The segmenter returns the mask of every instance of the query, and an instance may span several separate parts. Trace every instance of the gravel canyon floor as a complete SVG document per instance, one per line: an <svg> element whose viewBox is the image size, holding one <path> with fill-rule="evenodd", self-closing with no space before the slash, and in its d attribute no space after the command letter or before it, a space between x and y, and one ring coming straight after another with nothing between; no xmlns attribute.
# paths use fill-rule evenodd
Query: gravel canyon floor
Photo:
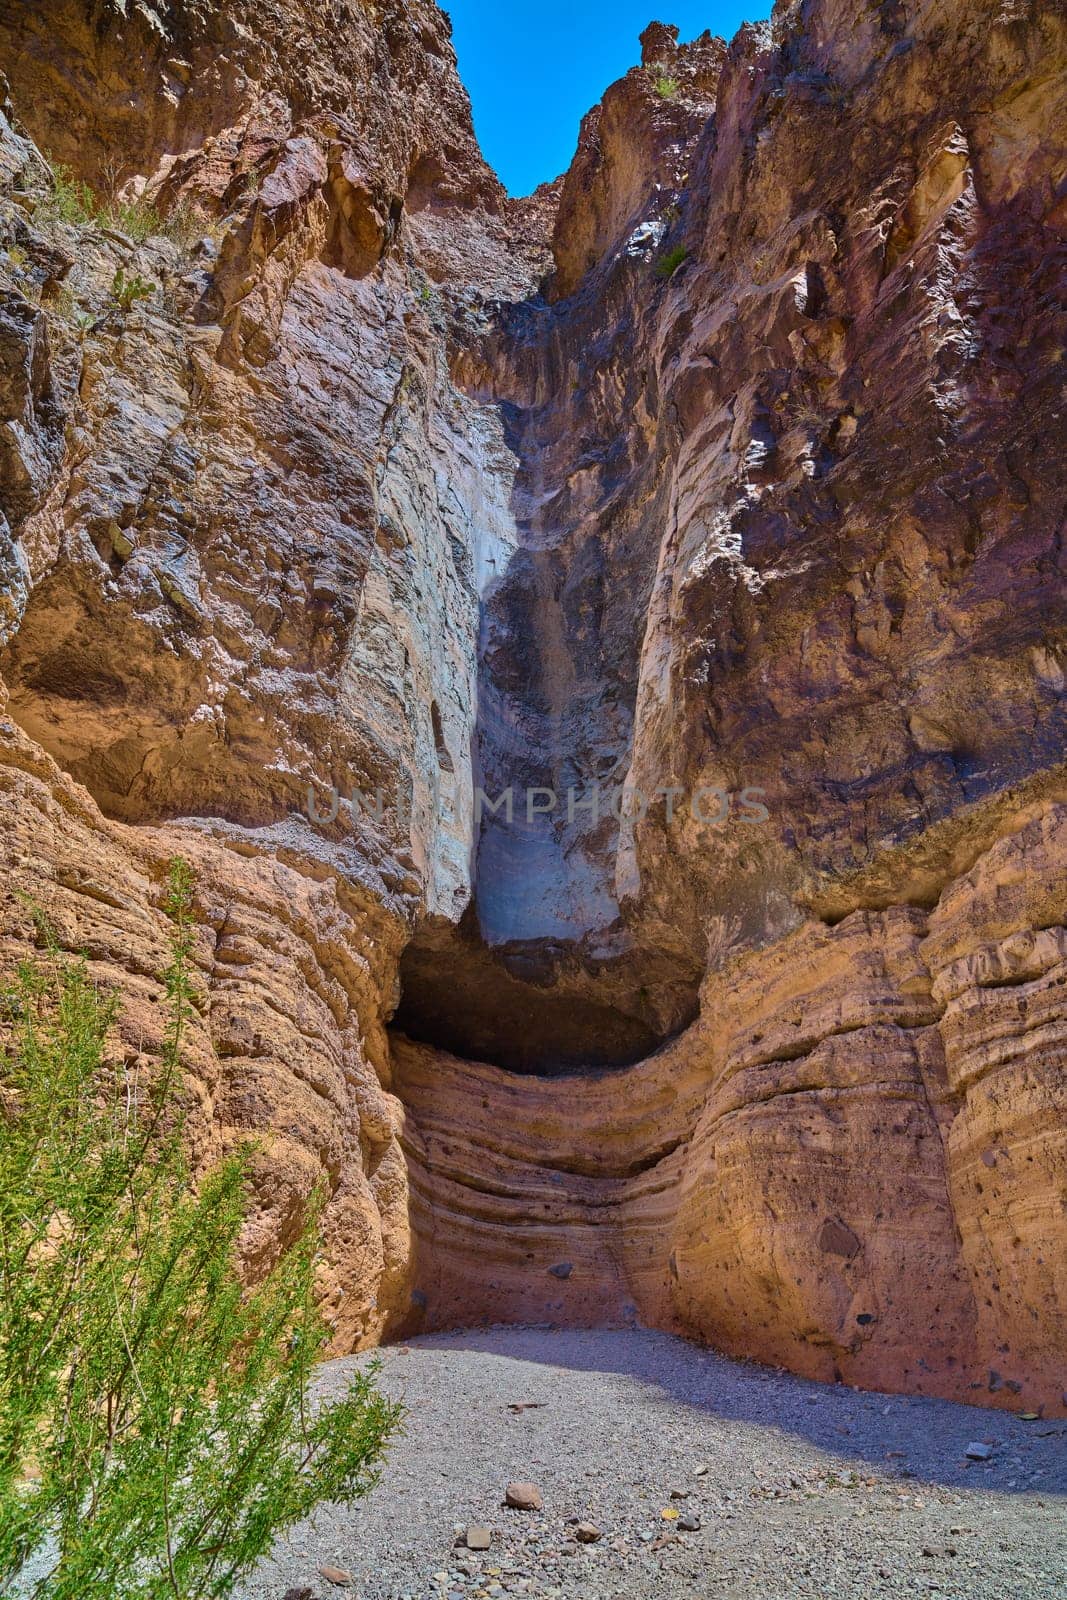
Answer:
<svg viewBox="0 0 1067 1600"><path fill-rule="evenodd" d="M328 1509L284 1543L241 1600L341 1594L318 1570L331 1566L350 1576L352 1593L370 1600L429 1600L521 1594L603 1600L714 1595L742 1600L927 1594L971 1600L1055 1599L1067 1591L1067 1422L1032 1420L953 1404L808 1383L775 1370L730 1361L670 1336L644 1332L508 1328L432 1336L383 1351L383 1386L408 1405L408 1426L383 1483L357 1510ZM507 1509L502 1501L510 1480L536 1481L545 1502L540 1513ZM490 1530L491 1547L482 1554L463 1547L470 1525ZM345 1359L324 1369L324 1388L338 1387L353 1363ZM599 1539L579 1543L578 1524L596 1527ZM988 1462L966 1458L975 1444L989 1448Z"/></svg>

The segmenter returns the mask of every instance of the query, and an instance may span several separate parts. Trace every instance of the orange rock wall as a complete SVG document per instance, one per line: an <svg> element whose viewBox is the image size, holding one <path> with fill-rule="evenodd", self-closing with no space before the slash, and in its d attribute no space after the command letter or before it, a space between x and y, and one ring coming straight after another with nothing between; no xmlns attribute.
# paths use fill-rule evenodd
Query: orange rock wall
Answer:
<svg viewBox="0 0 1067 1600"><path fill-rule="evenodd" d="M1067 886L1067 807L1049 806L993 846L929 913L905 907L854 913L834 927L809 922L771 949L737 959L706 983L701 1021L647 1062L614 1074L553 1080L519 1077L397 1039L394 1086L405 1106L402 1144L410 1166L421 1318L433 1328L474 1321L635 1322L676 1329L816 1378L1059 1411L1065 1404L1067 1321L1065 1266L1067 933L1046 920L1062 914Z"/></svg>

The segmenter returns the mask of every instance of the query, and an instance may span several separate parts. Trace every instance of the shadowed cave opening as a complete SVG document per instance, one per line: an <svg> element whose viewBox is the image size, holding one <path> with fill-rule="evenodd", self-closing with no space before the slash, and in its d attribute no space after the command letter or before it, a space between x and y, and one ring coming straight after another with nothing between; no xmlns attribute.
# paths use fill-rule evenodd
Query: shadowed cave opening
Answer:
<svg viewBox="0 0 1067 1600"><path fill-rule="evenodd" d="M469 912L458 926L433 917L422 924L401 960L401 1000L391 1024L392 1031L462 1058L493 1065L515 1073L548 1077L574 1075L626 1067L646 1057L690 1024L698 1012L699 973L654 952L603 947L595 954L586 945L540 939L489 947L479 931L475 914Z"/></svg>

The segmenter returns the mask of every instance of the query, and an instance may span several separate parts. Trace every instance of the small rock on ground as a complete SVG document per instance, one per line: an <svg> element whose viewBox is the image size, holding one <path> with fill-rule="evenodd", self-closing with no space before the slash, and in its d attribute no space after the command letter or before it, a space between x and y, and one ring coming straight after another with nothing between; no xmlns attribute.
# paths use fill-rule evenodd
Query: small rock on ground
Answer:
<svg viewBox="0 0 1067 1600"><path fill-rule="evenodd" d="M543 1507L543 1498L540 1490L535 1484L522 1481L513 1481L507 1485L505 1499L507 1506L514 1509L529 1511L540 1511Z"/></svg>
<svg viewBox="0 0 1067 1600"><path fill-rule="evenodd" d="M327 1564L319 1567L318 1571L321 1577L331 1584L340 1587L348 1587L352 1583L351 1574L344 1569Z"/></svg>

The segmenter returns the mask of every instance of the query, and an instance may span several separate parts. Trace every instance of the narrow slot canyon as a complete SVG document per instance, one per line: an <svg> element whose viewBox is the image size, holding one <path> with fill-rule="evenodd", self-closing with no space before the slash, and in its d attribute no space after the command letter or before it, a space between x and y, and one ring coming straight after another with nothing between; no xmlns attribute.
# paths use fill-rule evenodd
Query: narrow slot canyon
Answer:
<svg viewBox="0 0 1067 1600"><path fill-rule="evenodd" d="M250 1138L259 1151L246 1244L250 1273L276 1259L323 1187L321 1293L336 1356L428 1331L499 1322L663 1330L813 1379L1065 1414L1064 1184L1067 1179L1067 635L1062 428L1064 17L1051 0L1015 7L786 5L730 42L651 24L633 66L586 117L569 171L522 200L507 195L480 154L444 16L427 0L341 8L332 32L247 2L85 19L79 0L0 13L12 106L0 112L0 947L12 967L36 947L35 904L104 990L126 996L114 1048L126 1064L158 1061L167 966L166 865L180 856L195 874L197 1007L189 1031L190 1146L201 1169ZM42 150L99 189L118 150L128 193L198 225L144 236L60 214Z"/></svg>
<svg viewBox="0 0 1067 1600"><path fill-rule="evenodd" d="M0 1591L365 1600L865 1600L874 1595L1062 1597L1067 1375L1067 24L1063 0L770 0L725 40L726 4L635 27L626 9L367 0L0 0L0 1134L0 1225L0 1394L13 1419L0 1479ZM600 73L560 173L523 195L487 161L486 65L525 163Z"/></svg>

